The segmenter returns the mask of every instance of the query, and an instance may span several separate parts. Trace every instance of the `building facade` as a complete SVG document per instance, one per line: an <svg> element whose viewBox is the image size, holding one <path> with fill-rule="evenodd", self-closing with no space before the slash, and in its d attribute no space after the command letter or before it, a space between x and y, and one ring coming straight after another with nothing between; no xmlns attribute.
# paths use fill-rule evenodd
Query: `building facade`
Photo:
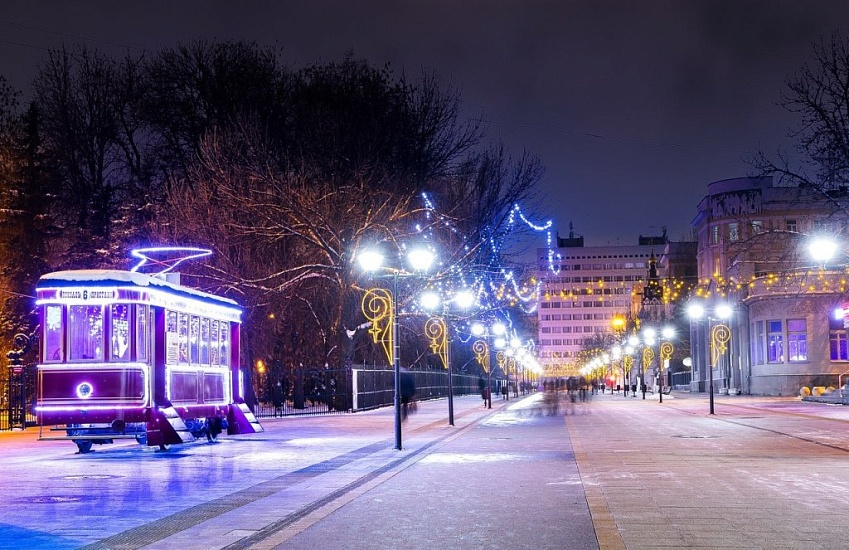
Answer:
<svg viewBox="0 0 849 550"><path fill-rule="evenodd" d="M841 205L847 194L846 189L825 191L811 187L777 186L771 177L730 179L711 183L693 222L698 238L697 260L699 283L690 301L703 303L709 310L722 302L732 307L731 317L727 320L709 316L691 322L692 391L704 391L712 385L718 393L741 393L763 395L797 395L802 387L839 385L842 373L849 371L846 327L849 323L849 304L844 304L846 281L845 259L839 261L840 266L815 265L808 252L808 244L816 235L827 235L846 243L847 214ZM730 338L719 337L718 326L727 326Z"/></svg>
<svg viewBox="0 0 849 550"><path fill-rule="evenodd" d="M669 242L665 234L659 237L639 237L637 245L595 246L585 247L583 237L571 233L568 238L558 238L558 247L552 256L547 249L539 249L539 280L542 285L540 302L537 309L539 361L548 374L573 374L585 363L580 353L591 342L601 345L609 344L616 331L624 329L624 323L632 323L643 310L643 294L652 272L657 280L666 280L665 274L669 271L685 272L684 263L694 264L693 248ZM652 288L653 316L671 316L670 300L665 299L661 288ZM675 258L673 265L669 265L669 258ZM615 319L621 323L614 327Z"/></svg>

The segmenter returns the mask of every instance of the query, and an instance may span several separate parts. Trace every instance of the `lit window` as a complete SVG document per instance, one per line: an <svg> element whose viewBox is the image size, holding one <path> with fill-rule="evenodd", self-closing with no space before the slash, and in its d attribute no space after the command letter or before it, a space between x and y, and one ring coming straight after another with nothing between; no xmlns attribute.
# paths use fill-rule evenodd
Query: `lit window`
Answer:
<svg viewBox="0 0 849 550"><path fill-rule="evenodd" d="M199 354L200 340L199 336L200 326L200 319L196 316L191 316L189 328L189 341L190 363L195 364L199 363Z"/></svg>
<svg viewBox="0 0 849 550"><path fill-rule="evenodd" d="M767 322L767 362L772 363L784 363L784 345L782 325L782 321L778 320L771 320Z"/></svg>
<svg viewBox="0 0 849 550"><path fill-rule="evenodd" d="M69 360L90 360L103 361L103 306L88 306L77 305L69 307Z"/></svg>
<svg viewBox="0 0 849 550"><path fill-rule="evenodd" d="M835 319L830 315L829 329L830 327L829 339L830 357L831 361L849 361L849 343L847 340L847 330L844 328L842 319Z"/></svg>
<svg viewBox="0 0 849 550"><path fill-rule="evenodd" d="M735 242L739 240L739 226L737 222L733 222L728 224L729 238L729 242Z"/></svg>
<svg viewBox="0 0 849 550"><path fill-rule="evenodd" d="M114 304L110 306L111 314L111 361L130 361L130 318L129 314L130 306L127 304Z"/></svg>
<svg viewBox="0 0 849 550"><path fill-rule="evenodd" d="M798 227L797 220L795 219L787 219L786 222L786 230L790 232L796 232L798 231Z"/></svg>
<svg viewBox="0 0 849 550"><path fill-rule="evenodd" d="M788 335L788 357L791 362L802 362L808 360L807 351L806 328L806 319L791 319L787 321Z"/></svg>
<svg viewBox="0 0 849 550"><path fill-rule="evenodd" d="M188 333L189 317L186 313L178 313L178 362L183 363L187 363L189 359L188 353L189 349Z"/></svg>
<svg viewBox="0 0 849 550"><path fill-rule="evenodd" d="M45 322L44 351L45 355L43 359L46 362L61 362L63 358L63 353L62 338L63 334L62 309L62 305L49 305L45 307Z"/></svg>
<svg viewBox="0 0 849 550"><path fill-rule="evenodd" d="M136 340L137 360L143 362L147 361L148 355L148 329L147 306L141 305L136 305Z"/></svg>

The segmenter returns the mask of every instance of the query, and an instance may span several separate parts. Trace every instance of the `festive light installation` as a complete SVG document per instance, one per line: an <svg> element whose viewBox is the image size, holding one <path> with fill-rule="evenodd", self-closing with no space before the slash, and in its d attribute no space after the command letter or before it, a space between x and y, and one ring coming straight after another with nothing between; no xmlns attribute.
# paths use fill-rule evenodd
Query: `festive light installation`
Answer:
<svg viewBox="0 0 849 550"><path fill-rule="evenodd" d="M395 316L392 297L388 290L381 288L368 289L363 298L362 310L366 318L370 323L369 332L374 342L381 345L386 353L389 364L394 364L394 337L392 329Z"/></svg>
<svg viewBox="0 0 849 550"><path fill-rule="evenodd" d="M433 353L439 356L442 362L444 368L448 369L448 335L446 327L446 323L444 319L440 317L431 317L426 322L424 327L426 335L430 342L430 347Z"/></svg>
<svg viewBox="0 0 849 550"><path fill-rule="evenodd" d="M490 372L490 356L488 344L483 340L477 340L472 344L472 349L478 362L487 374Z"/></svg>
<svg viewBox="0 0 849 550"><path fill-rule="evenodd" d="M212 251L208 249L192 247L170 246L163 246L159 247L140 248L131 250L130 255L141 260L129 271L136 272L141 268L149 263L164 267L162 271L157 272L157 274L163 274L171 271L177 267L182 262L211 255Z"/></svg>

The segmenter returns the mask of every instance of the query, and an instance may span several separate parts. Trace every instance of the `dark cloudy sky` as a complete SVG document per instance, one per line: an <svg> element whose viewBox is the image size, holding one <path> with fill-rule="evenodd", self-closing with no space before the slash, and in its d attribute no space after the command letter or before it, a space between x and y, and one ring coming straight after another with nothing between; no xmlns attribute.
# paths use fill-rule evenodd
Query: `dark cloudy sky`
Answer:
<svg viewBox="0 0 849 550"><path fill-rule="evenodd" d="M538 156L546 169L541 215L553 219L560 235L567 235L570 221L589 245L635 244L638 235L658 234L664 226L675 241L687 234L698 203L711 181L750 174L749 158L758 147L770 152L788 143L786 134L797 121L778 105L786 78L811 59L812 44L837 29L849 30L849 2L840 0L710 1L680 0L652 1L559 0L281 1L76 1L1 0L0 5L0 72L25 91L46 49L78 41L112 53L152 51L179 41L200 38L227 40L241 39L282 47L285 61L295 65L340 59L349 51L378 65L389 63L395 70L415 74L424 66L461 91L466 116L481 116L488 121L488 135L518 152L524 148Z"/></svg>

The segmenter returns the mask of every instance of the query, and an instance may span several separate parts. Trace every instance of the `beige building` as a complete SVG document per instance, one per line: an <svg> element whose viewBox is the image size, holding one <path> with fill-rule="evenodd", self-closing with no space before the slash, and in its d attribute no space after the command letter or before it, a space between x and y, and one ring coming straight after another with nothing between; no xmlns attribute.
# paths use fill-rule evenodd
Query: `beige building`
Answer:
<svg viewBox="0 0 849 550"><path fill-rule="evenodd" d="M849 308L844 306L846 281L845 256L835 265L815 265L808 252L808 245L815 235L828 235L842 241L842 249L846 249L847 216L841 204L847 197L846 188L826 193L813 187L777 186L771 178L737 178L711 183L693 222L698 238L697 254L699 285L690 301L703 303L709 312L722 302L733 307L732 316L726 321L710 316L691 323L693 370L691 389L704 392L712 381L716 392L773 395L797 395L801 387L837 385L842 373L849 371L845 313ZM711 336L713 328L722 323L730 329L730 340L722 342Z"/></svg>

